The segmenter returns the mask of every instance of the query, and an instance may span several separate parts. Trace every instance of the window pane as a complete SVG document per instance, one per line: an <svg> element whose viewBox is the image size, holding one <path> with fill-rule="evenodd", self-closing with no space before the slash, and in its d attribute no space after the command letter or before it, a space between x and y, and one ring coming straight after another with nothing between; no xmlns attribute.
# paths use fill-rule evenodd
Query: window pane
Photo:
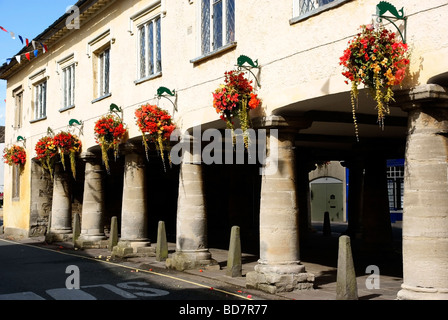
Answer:
<svg viewBox="0 0 448 320"><path fill-rule="evenodd" d="M227 27L226 34L226 41L227 43L231 43L235 41L235 0L227 0L226 22L226 29Z"/></svg>
<svg viewBox="0 0 448 320"><path fill-rule="evenodd" d="M161 52L161 19L157 19L156 22L156 62L157 60L156 66L156 70L157 72L161 72L162 70L162 64L161 59L162 61Z"/></svg>
<svg viewBox="0 0 448 320"><path fill-rule="evenodd" d="M146 26L144 26L140 28L140 35L139 33L140 39L140 75L139 73L140 78L142 78L146 77L146 55L147 57L146 50Z"/></svg>
<svg viewBox="0 0 448 320"><path fill-rule="evenodd" d="M223 26L222 22L223 18L223 9L222 0L219 0L214 2L213 7L213 49L215 50L223 46Z"/></svg>
<svg viewBox="0 0 448 320"><path fill-rule="evenodd" d="M46 115L46 102L47 86L47 82L44 82L42 85L42 101L41 114L41 118L44 118Z"/></svg>
<svg viewBox="0 0 448 320"><path fill-rule="evenodd" d="M201 15L202 13L201 30L201 54L205 54L210 52L210 0L202 0L202 8Z"/></svg>
<svg viewBox="0 0 448 320"><path fill-rule="evenodd" d="M107 94L111 91L109 91L110 77L110 49L107 49L104 53L104 93L102 94Z"/></svg>
<svg viewBox="0 0 448 320"><path fill-rule="evenodd" d="M149 75L155 74L154 73L154 28L154 23L150 22L148 26L148 34L149 54Z"/></svg>

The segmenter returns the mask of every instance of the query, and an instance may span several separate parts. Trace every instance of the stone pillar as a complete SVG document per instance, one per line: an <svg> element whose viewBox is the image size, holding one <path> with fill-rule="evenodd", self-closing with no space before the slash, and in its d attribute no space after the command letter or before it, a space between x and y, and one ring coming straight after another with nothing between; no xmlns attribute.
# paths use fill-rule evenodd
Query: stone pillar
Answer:
<svg viewBox="0 0 448 320"><path fill-rule="evenodd" d="M363 187L362 212L362 229L363 231L362 238L363 250L384 251L392 250L392 228L391 224L389 203L387 181L387 159L380 154L369 154L365 160L365 171Z"/></svg>
<svg viewBox="0 0 448 320"><path fill-rule="evenodd" d="M142 248L149 247L151 244L148 238L148 228L146 183L145 164L145 159L143 154L137 153L137 149L131 144L124 145L125 163L122 208L121 231L120 240L114 250L114 255L119 256L124 256L138 252Z"/></svg>
<svg viewBox="0 0 448 320"><path fill-rule="evenodd" d="M72 206L70 176L68 172L64 171L62 163L56 163L54 171L53 196L50 231L47 237L50 241L64 241L70 238L72 231Z"/></svg>
<svg viewBox="0 0 448 320"><path fill-rule="evenodd" d="M249 272L246 277L246 287L258 289L271 293L301 289L309 289L313 287L314 275L306 273L305 266L300 263L299 244L299 216L297 200L295 160L294 150L295 146L295 133L281 129L277 138L271 129L269 140L270 149L267 164L278 162L278 170L272 171L262 177L260 212L260 258L254 272ZM277 146L277 150L273 150Z"/></svg>
<svg viewBox="0 0 448 320"><path fill-rule="evenodd" d="M85 161L85 178L83 199L81 229L81 234L78 240L81 243L81 247L85 247L82 245L84 242L86 246L88 242L95 242L106 239L104 231L104 215L105 211L104 194L104 187L103 183L104 177L104 170L101 164L101 159L94 154L89 152L81 154L82 161Z"/></svg>
<svg viewBox="0 0 448 320"><path fill-rule="evenodd" d="M167 267L172 269L181 270L195 269L201 267L220 267L212 258L208 248L207 223L207 215L202 174L201 152L200 141L196 140L191 136L186 136L182 142L186 146L190 145L190 150L185 150L182 161L180 172L177 217L177 225L176 252L166 262Z"/></svg>
<svg viewBox="0 0 448 320"><path fill-rule="evenodd" d="M363 163L361 159L354 158L353 160L344 161L343 165L349 169L349 179L348 202L347 207L348 223L348 227L345 233L353 239L360 239L362 236L362 198L364 186L364 170Z"/></svg>
<svg viewBox="0 0 448 320"><path fill-rule="evenodd" d="M50 174L42 168L39 160L33 159L31 162L31 195L30 218L30 237L45 235L50 227L49 223L51 212L53 189L53 180Z"/></svg>
<svg viewBox="0 0 448 320"><path fill-rule="evenodd" d="M446 88L435 85L429 85L406 92L405 98L398 96L397 102L409 102L401 108L409 112L408 136L405 163L404 196L403 229L403 280L402 289L398 294L398 299L411 299L415 300L432 299L448 299L448 152L448 96Z"/></svg>

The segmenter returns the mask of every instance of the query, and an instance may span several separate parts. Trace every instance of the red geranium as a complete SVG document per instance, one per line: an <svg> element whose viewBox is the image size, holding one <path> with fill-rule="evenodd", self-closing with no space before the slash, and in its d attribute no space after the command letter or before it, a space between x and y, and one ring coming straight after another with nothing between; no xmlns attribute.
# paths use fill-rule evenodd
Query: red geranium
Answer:
<svg viewBox="0 0 448 320"><path fill-rule="evenodd" d="M45 136L38 141L35 147L35 149L37 156L36 158L42 163L43 168L49 170L50 174L53 175L53 167L55 159L58 153L56 146L55 146L53 138L49 136Z"/></svg>
<svg viewBox="0 0 448 320"><path fill-rule="evenodd" d="M114 149L115 160L118 156L119 146L125 137L127 133L127 129L122 122L121 118L111 113L97 120L94 130L96 142L100 145L102 152L102 158L104 163L106 167L107 172L111 171L110 170L107 152L110 149Z"/></svg>
<svg viewBox="0 0 448 320"><path fill-rule="evenodd" d="M248 138L246 134L247 130L249 127L249 117L248 112L259 107L261 101L255 93L252 84L252 82L247 79L242 71L232 70L234 71L225 72L225 84L220 86L213 94L213 106L217 113L221 113L220 118L226 122L229 129L234 129L233 122L233 117L239 117L245 140L246 146L248 145Z"/></svg>
<svg viewBox="0 0 448 320"><path fill-rule="evenodd" d="M345 49L342 57L340 57L340 64L346 69L341 73L347 78L346 83L351 82L352 107L354 116L355 123L356 125L355 110L355 101L358 96L358 85L363 84L369 89L377 104L378 118L379 123L382 124L385 117L389 112L389 104L393 99L393 95L392 86L401 84L406 73L407 66L410 62L408 58L408 45L397 39L395 33L389 31L381 26L376 28L372 25L363 25L359 34L353 39L348 42L349 46Z"/></svg>
<svg viewBox="0 0 448 320"><path fill-rule="evenodd" d="M165 148L169 148L169 140L172 133L176 128L175 124L173 123L172 118L167 112L154 105L147 104L142 106L134 112L137 120L137 124L143 136L143 141L147 154L149 149L147 142L148 140L155 143L157 148L161 154L162 160L164 160L164 156L163 152Z"/></svg>
<svg viewBox="0 0 448 320"><path fill-rule="evenodd" d="M5 148L3 157L5 161L5 163L11 166L16 165L25 165L26 161L26 151L23 147L15 145L14 145L9 148Z"/></svg>
<svg viewBox="0 0 448 320"><path fill-rule="evenodd" d="M67 132L61 132L53 138L54 145L58 151L61 158L61 161L65 171L65 155L69 155L71 164L72 173L74 178L76 178L76 154L81 153L82 144L77 136Z"/></svg>

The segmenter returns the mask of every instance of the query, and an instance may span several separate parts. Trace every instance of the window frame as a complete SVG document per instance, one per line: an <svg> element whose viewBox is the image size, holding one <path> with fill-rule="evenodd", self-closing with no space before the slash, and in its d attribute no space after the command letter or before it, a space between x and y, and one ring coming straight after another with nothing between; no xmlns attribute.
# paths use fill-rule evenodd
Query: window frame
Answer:
<svg viewBox="0 0 448 320"><path fill-rule="evenodd" d="M20 193L21 183L20 179L21 175L21 169L19 164L14 164L12 167L12 183L11 188L12 186L11 195L12 201L16 202L21 200L20 199Z"/></svg>
<svg viewBox="0 0 448 320"><path fill-rule="evenodd" d="M19 86L18 88L13 91L14 105L14 123L13 128L16 130L21 128L23 123L22 121L23 109L23 96L24 90L22 86Z"/></svg>
<svg viewBox="0 0 448 320"><path fill-rule="evenodd" d="M76 77L76 63L72 63L63 67L61 72L62 88L62 104L63 106L60 112L62 112L66 110L71 109L75 107L75 103ZM68 80L67 73L70 69L71 70L70 74L70 78ZM68 81L70 82L68 86ZM69 92L67 92L68 90L69 88ZM66 96L70 95L70 97Z"/></svg>
<svg viewBox="0 0 448 320"><path fill-rule="evenodd" d="M161 75L163 70L162 59L162 14L159 13L147 20L137 26L137 46L138 50L137 59L137 77L136 84L152 79ZM142 69L142 62L144 59L144 72ZM144 41L144 52L142 52L143 45L142 36ZM150 33L151 25L152 27L152 33ZM144 29L144 36L142 34ZM151 34L152 39L149 38Z"/></svg>
<svg viewBox="0 0 448 320"><path fill-rule="evenodd" d="M189 62L196 63L211 56L236 47L236 1L234 0L200 0L198 4L198 45L197 50L199 57L192 60ZM221 18L218 21L214 16L214 7L220 3L222 4ZM229 25L229 14L228 10L230 1L233 3L233 23ZM222 35L220 39L221 42L217 45L215 42L215 38L217 26L221 31ZM204 3L208 3L208 13L203 11L205 10ZM231 37L228 35L232 33Z"/></svg>
<svg viewBox="0 0 448 320"><path fill-rule="evenodd" d="M97 100L111 95L111 81L110 83L111 77L110 70L111 64L111 47L107 46L98 52L96 55L97 62L96 87L97 93L96 91ZM107 61L107 69L106 67L106 63Z"/></svg>
<svg viewBox="0 0 448 320"><path fill-rule="evenodd" d="M33 116L33 120L34 122L46 119L47 117L47 101L48 83L47 78L43 80L34 84L34 91ZM45 91L43 92L42 90L44 87Z"/></svg>
<svg viewBox="0 0 448 320"><path fill-rule="evenodd" d="M333 0L332 2L318 6L313 10L308 11L302 14L300 14L300 2L304 0L293 0L293 16L291 20L290 18L290 23L291 25L297 23L324 12L342 5L353 0ZM306 0L309 1L322 1L320 0Z"/></svg>

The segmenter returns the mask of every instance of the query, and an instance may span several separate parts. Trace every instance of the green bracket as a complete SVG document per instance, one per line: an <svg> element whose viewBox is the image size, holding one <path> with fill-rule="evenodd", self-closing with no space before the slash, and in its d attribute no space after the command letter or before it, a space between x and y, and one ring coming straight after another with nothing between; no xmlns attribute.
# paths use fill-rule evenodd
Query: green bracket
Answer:
<svg viewBox="0 0 448 320"><path fill-rule="evenodd" d="M115 113L116 115L122 119L123 119L124 115L123 114L123 109L116 105L117 104L112 103L110 106L110 111L111 113Z"/></svg>
<svg viewBox="0 0 448 320"><path fill-rule="evenodd" d="M24 147L26 146L26 138L25 138L22 136L18 136L17 138L17 142L22 142Z"/></svg>
<svg viewBox="0 0 448 320"><path fill-rule="evenodd" d="M170 90L169 88L165 87L161 86L163 87L159 87L157 91L157 95L156 95L158 99L162 98L162 97L168 100L173 104L174 110L176 112L178 111L177 102L177 94L176 90ZM172 97L176 98L175 99L174 103L168 96Z"/></svg>
<svg viewBox="0 0 448 320"><path fill-rule="evenodd" d="M79 126L79 135L82 135L83 133L83 125L84 125L83 121L79 121L75 119L71 119L69 122L69 128L73 128L77 126Z"/></svg>
<svg viewBox="0 0 448 320"><path fill-rule="evenodd" d="M257 84L257 86L261 88L261 85L258 78L252 71L252 69L256 69L260 70L260 66L259 65L258 60L253 61L250 57L243 55L241 55L237 60L237 66L239 70L243 69L251 73L255 79Z"/></svg>
<svg viewBox="0 0 448 320"><path fill-rule="evenodd" d="M399 10L393 5L385 1L381 1L376 7L376 12L377 20L380 24L383 19L389 21L398 31L404 43L406 43L407 18L404 14L404 7ZM400 28L394 23L399 20L404 21L404 32L401 32ZM384 16L388 12L393 16Z"/></svg>

